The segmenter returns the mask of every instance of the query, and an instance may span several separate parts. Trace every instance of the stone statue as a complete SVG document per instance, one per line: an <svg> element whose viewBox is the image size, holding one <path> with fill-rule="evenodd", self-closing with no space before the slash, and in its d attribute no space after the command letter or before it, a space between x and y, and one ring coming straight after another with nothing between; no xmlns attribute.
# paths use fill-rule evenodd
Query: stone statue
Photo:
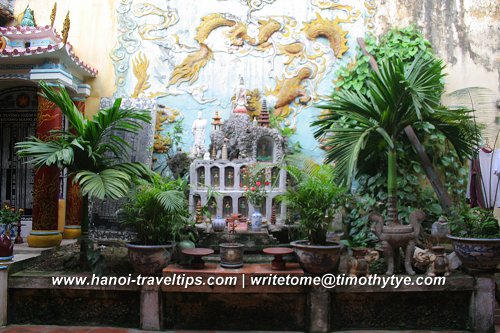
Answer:
<svg viewBox="0 0 500 333"><path fill-rule="evenodd" d="M378 251L372 250L365 248L353 248L352 251L353 253L348 262L348 272L349 276L354 277L368 276L370 273L369 268L371 263L379 259L379 255Z"/></svg>
<svg viewBox="0 0 500 333"><path fill-rule="evenodd" d="M193 123L192 127L192 131L194 138L194 142L192 150L192 157L202 157L205 152L205 131L207 123L207 120L202 118L202 112L199 110L197 119Z"/></svg>
<svg viewBox="0 0 500 333"><path fill-rule="evenodd" d="M429 276L449 276L450 272L449 261L445 253L445 248L440 246L433 246L432 250L434 254L434 257L428 270L426 273Z"/></svg>
<svg viewBox="0 0 500 333"><path fill-rule="evenodd" d="M243 77L240 77L240 84L237 90L237 92L235 96L235 102L234 113L241 113L245 114L247 111L247 103L246 86L245 88Z"/></svg>
<svg viewBox="0 0 500 333"><path fill-rule="evenodd" d="M370 221L377 222L373 230L373 231L382 242L385 258L386 258L388 267L386 275L393 275L394 271L394 263L395 255L400 248L402 248L405 255L405 262L404 264L407 274L411 275L415 275L415 271L412 269L411 262L415 249L415 240L420 233L421 223L425 219L425 214L420 210L415 210L410 216L410 225L395 224L391 225L384 225L384 219L380 214L374 213L370 214L369 219Z"/></svg>
<svg viewBox="0 0 500 333"><path fill-rule="evenodd" d="M224 138L224 143L222 147L222 154L221 158L224 160L227 160L228 159L228 155L227 142L229 140L225 139Z"/></svg>

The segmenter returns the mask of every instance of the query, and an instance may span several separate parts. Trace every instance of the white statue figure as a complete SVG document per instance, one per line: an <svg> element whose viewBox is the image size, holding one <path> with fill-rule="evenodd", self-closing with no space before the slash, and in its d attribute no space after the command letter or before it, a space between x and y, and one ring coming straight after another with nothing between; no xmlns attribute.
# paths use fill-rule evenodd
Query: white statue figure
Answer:
<svg viewBox="0 0 500 333"><path fill-rule="evenodd" d="M205 152L205 129L207 124L207 120L202 118L202 112L199 110L197 119L193 123L192 127L192 131L194 138L194 142L192 150L192 157L202 157Z"/></svg>
<svg viewBox="0 0 500 333"><path fill-rule="evenodd" d="M234 113L246 113L247 111L247 105L246 86L245 88L243 77L240 77L240 84L237 90L235 98L235 102Z"/></svg>

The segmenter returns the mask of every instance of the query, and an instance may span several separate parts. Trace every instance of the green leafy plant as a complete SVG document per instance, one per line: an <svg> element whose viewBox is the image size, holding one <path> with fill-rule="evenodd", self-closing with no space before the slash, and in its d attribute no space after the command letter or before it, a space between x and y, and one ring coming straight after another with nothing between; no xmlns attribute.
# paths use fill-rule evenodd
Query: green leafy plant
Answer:
<svg viewBox="0 0 500 333"><path fill-rule="evenodd" d="M389 60L393 58L398 58L406 63L411 63L419 53L424 59L429 60L436 59L430 42L419 32L415 26L412 25L404 28L398 28L392 29L378 38L374 36L368 37L365 41L367 52L374 56L378 63ZM340 68L336 72L336 79L334 83L336 90L348 90L353 89L358 91L363 94L366 94L369 88L367 82L371 75L372 70L369 63L370 58L363 53L359 48L354 61L354 62ZM441 94L444 88L444 84L442 83L439 90L434 91L437 94Z"/></svg>
<svg viewBox="0 0 500 333"><path fill-rule="evenodd" d="M445 136L460 158L471 157L478 140L476 131L470 115L470 111L462 108L452 109L444 107L440 104L440 95L435 93L441 89L444 65L434 59L426 60L424 54L418 54L411 63L405 64L401 59L397 58L381 62L380 73L372 72L366 84L368 88L366 94L351 90L341 90L333 94L331 100L320 106L328 111L312 124L317 127L314 135L327 145L326 162L335 162L339 180L349 185L356 176L365 173L369 173L369 169L376 169L381 165L385 165L387 178L388 223L399 223L397 202L398 188L398 149L408 145L404 130L408 126L414 126L424 123L428 123Z"/></svg>
<svg viewBox="0 0 500 333"><path fill-rule="evenodd" d="M471 208L464 205L454 219L450 219L449 221L451 232L454 236L470 238L500 238L500 229L497 218L494 215L492 210L488 209L484 209L477 207Z"/></svg>
<svg viewBox="0 0 500 333"><path fill-rule="evenodd" d="M125 133L138 133L142 128L144 124L152 121L149 112L145 110L125 109L121 107L121 99L117 99L111 108L99 110L91 119L87 119L76 107L67 91L64 87L51 87L44 82L40 82L41 96L57 105L69 123L69 129L62 131L57 131L48 142L32 137L25 141L16 144L17 154L22 157L29 157L28 162L33 163L36 168L54 165L61 169L67 168L69 174L79 186L83 198L82 213L82 236L80 242L80 260L83 265L87 265L88 233L89 222L88 209L90 199L117 199L128 195L133 178L138 177L150 177L151 172L147 166L138 162L126 162L130 145L119 135Z"/></svg>
<svg viewBox="0 0 500 333"><path fill-rule="evenodd" d="M22 208L17 210L8 203L4 203L0 209L0 224L2 227L0 234L7 233L8 231L12 231L13 227L18 224L22 215L24 211Z"/></svg>
<svg viewBox="0 0 500 333"><path fill-rule="evenodd" d="M276 129L285 140L287 143L286 147L288 156L296 154L300 154L302 150L302 145L301 147L299 140L292 144L290 144L291 139L296 133L296 129L291 127L289 120L285 117L276 115L272 112L270 112L270 127Z"/></svg>
<svg viewBox="0 0 500 333"><path fill-rule="evenodd" d="M335 213L339 206L339 202L342 202L345 189L336 185L333 167L329 165L319 165L310 161L301 166L290 165L285 168L293 180L294 185L285 192L279 199L285 202L290 209L299 215L299 222L302 229L306 233L311 244L318 245L322 245L326 244L326 233L328 228Z"/></svg>
<svg viewBox="0 0 500 333"><path fill-rule="evenodd" d="M133 227L137 234L137 243L143 245L163 245L170 241L178 239L187 231L190 223L187 200L186 197L187 181L180 179L173 180L168 178L155 175L152 182L140 182L133 192L129 201L124 206L120 215L124 225Z"/></svg>
<svg viewBox="0 0 500 333"><path fill-rule="evenodd" d="M341 243L352 248L355 247L373 247L378 242L378 238L376 236L371 230L368 219L370 212L380 210L380 205L374 197L367 195L346 195L342 206L344 230L344 238Z"/></svg>
<svg viewBox="0 0 500 333"><path fill-rule="evenodd" d="M216 209L216 199L220 197L221 193L218 191L216 191L214 187L210 186L206 187L205 188L207 192L207 199L206 204L202 205L200 213L202 217L206 217L207 218L209 222L211 222L213 215L212 217L211 209L217 210Z"/></svg>
<svg viewBox="0 0 500 333"><path fill-rule="evenodd" d="M440 208L436 197L431 190L418 156L404 135L396 143L398 159L398 197L400 205L398 211L399 217L403 220L407 220L410 211L420 208L425 207L428 218L432 219L440 214ZM413 123L413 127L453 201L462 200L465 190L465 176L467 172L463 159L459 157L446 135L426 119ZM414 61L417 55L432 63L439 63L432 49L431 45L413 25L408 27L392 29L383 35L376 38L372 36L365 39L366 49L380 64L396 57L408 66ZM357 195L365 195L375 197L379 201L387 201L387 159L383 149L377 149L370 155L370 161L359 165L356 176L359 181ZM336 73L337 78L334 83L336 92L344 90L357 91L368 99L369 79L374 73L369 62L370 58L359 48L354 61L340 68ZM439 100L444 90L444 82L441 78L427 93L435 96L435 100ZM336 125L340 127L357 127L357 120L341 117ZM321 138L322 146L329 149L326 136ZM468 106L455 103L449 103L445 105L458 105L462 107ZM415 187L423 188L423 191L414 191Z"/></svg>
<svg viewBox="0 0 500 333"><path fill-rule="evenodd" d="M270 180L263 167L258 165L255 165L245 169L242 172L243 183L245 184L243 194L252 205L257 207L261 207L265 200L268 194L266 187L270 185Z"/></svg>

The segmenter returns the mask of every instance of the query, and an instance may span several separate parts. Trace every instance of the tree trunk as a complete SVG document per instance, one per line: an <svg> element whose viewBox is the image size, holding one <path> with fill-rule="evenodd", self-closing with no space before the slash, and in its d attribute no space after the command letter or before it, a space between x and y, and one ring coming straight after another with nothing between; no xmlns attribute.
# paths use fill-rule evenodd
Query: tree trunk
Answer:
<svg viewBox="0 0 500 333"><path fill-rule="evenodd" d="M83 267L88 267L88 260L87 256L88 248L88 243L89 217L89 203L88 196L83 196L82 201L82 218L81 227L80 250L80 262Z"/></svg>
<svg viewBox="0 0 500 333"><path fill-rule="evenodd" d="M398 218L397 195L397 153L395 149L391 149L388 153L388 176L387 180L388 186L388 197L387 216L387 220L389 225L399 223Z"/></svg>

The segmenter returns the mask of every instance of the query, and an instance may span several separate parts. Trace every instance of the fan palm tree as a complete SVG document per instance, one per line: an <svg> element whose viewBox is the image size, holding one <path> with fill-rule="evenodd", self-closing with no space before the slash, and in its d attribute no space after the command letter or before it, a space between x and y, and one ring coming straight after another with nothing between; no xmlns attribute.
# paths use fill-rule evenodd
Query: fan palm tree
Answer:
<svg viewBox="0 0 500 333"><path fill-rule="evenodd" d="M119 135L125 133L137 133L142 129L144 122L150 122L151 118L148 111L120 108L121 99L117 99L111 108L101 110L90 119L86 119L78 110L64 87L53 88L44 82L40 82L41 96L54 103L58 106L68 121L69 129L61 131L55 131L51 139L45 142L33 136L26 141L16 143L17 154L22 157L30 157L28 162L33 163L36 168L55 165L60 169L67 168L68 173L79 186L83 198L81 227L82 231L80 259L83 263L87 262L88 231L89 223L88 209L89 199L118 199L128 194L133 177L148 177L152 173L147 166L139 162L126 162L130 145Z"/></svg>
<svg viewBox="0 0 500 333"><path fill-rule="evenodd" d="M398 223L397 208L397 150L402 144L407 143L404 131L406 127L427 123L445 136L462 159L471 156L478 140L477 132L472 121L469 110L460 108L453 109L444 107L440 104L440 94L435 92L441 91L444 65L441 60L431 59L426 61L420 53L411 63L406 64L398 58L387 60L381 64L379 73L373 71L367 82L368 91L365 95L358 91L344 90L334 94L330 101L320 106L328 111L312 124L317 127L314 134L327 147L326 162L334 162L340 180L349 185L358 172L371 168L378 168L381 163L387 165L388 223Z"/></svg>

